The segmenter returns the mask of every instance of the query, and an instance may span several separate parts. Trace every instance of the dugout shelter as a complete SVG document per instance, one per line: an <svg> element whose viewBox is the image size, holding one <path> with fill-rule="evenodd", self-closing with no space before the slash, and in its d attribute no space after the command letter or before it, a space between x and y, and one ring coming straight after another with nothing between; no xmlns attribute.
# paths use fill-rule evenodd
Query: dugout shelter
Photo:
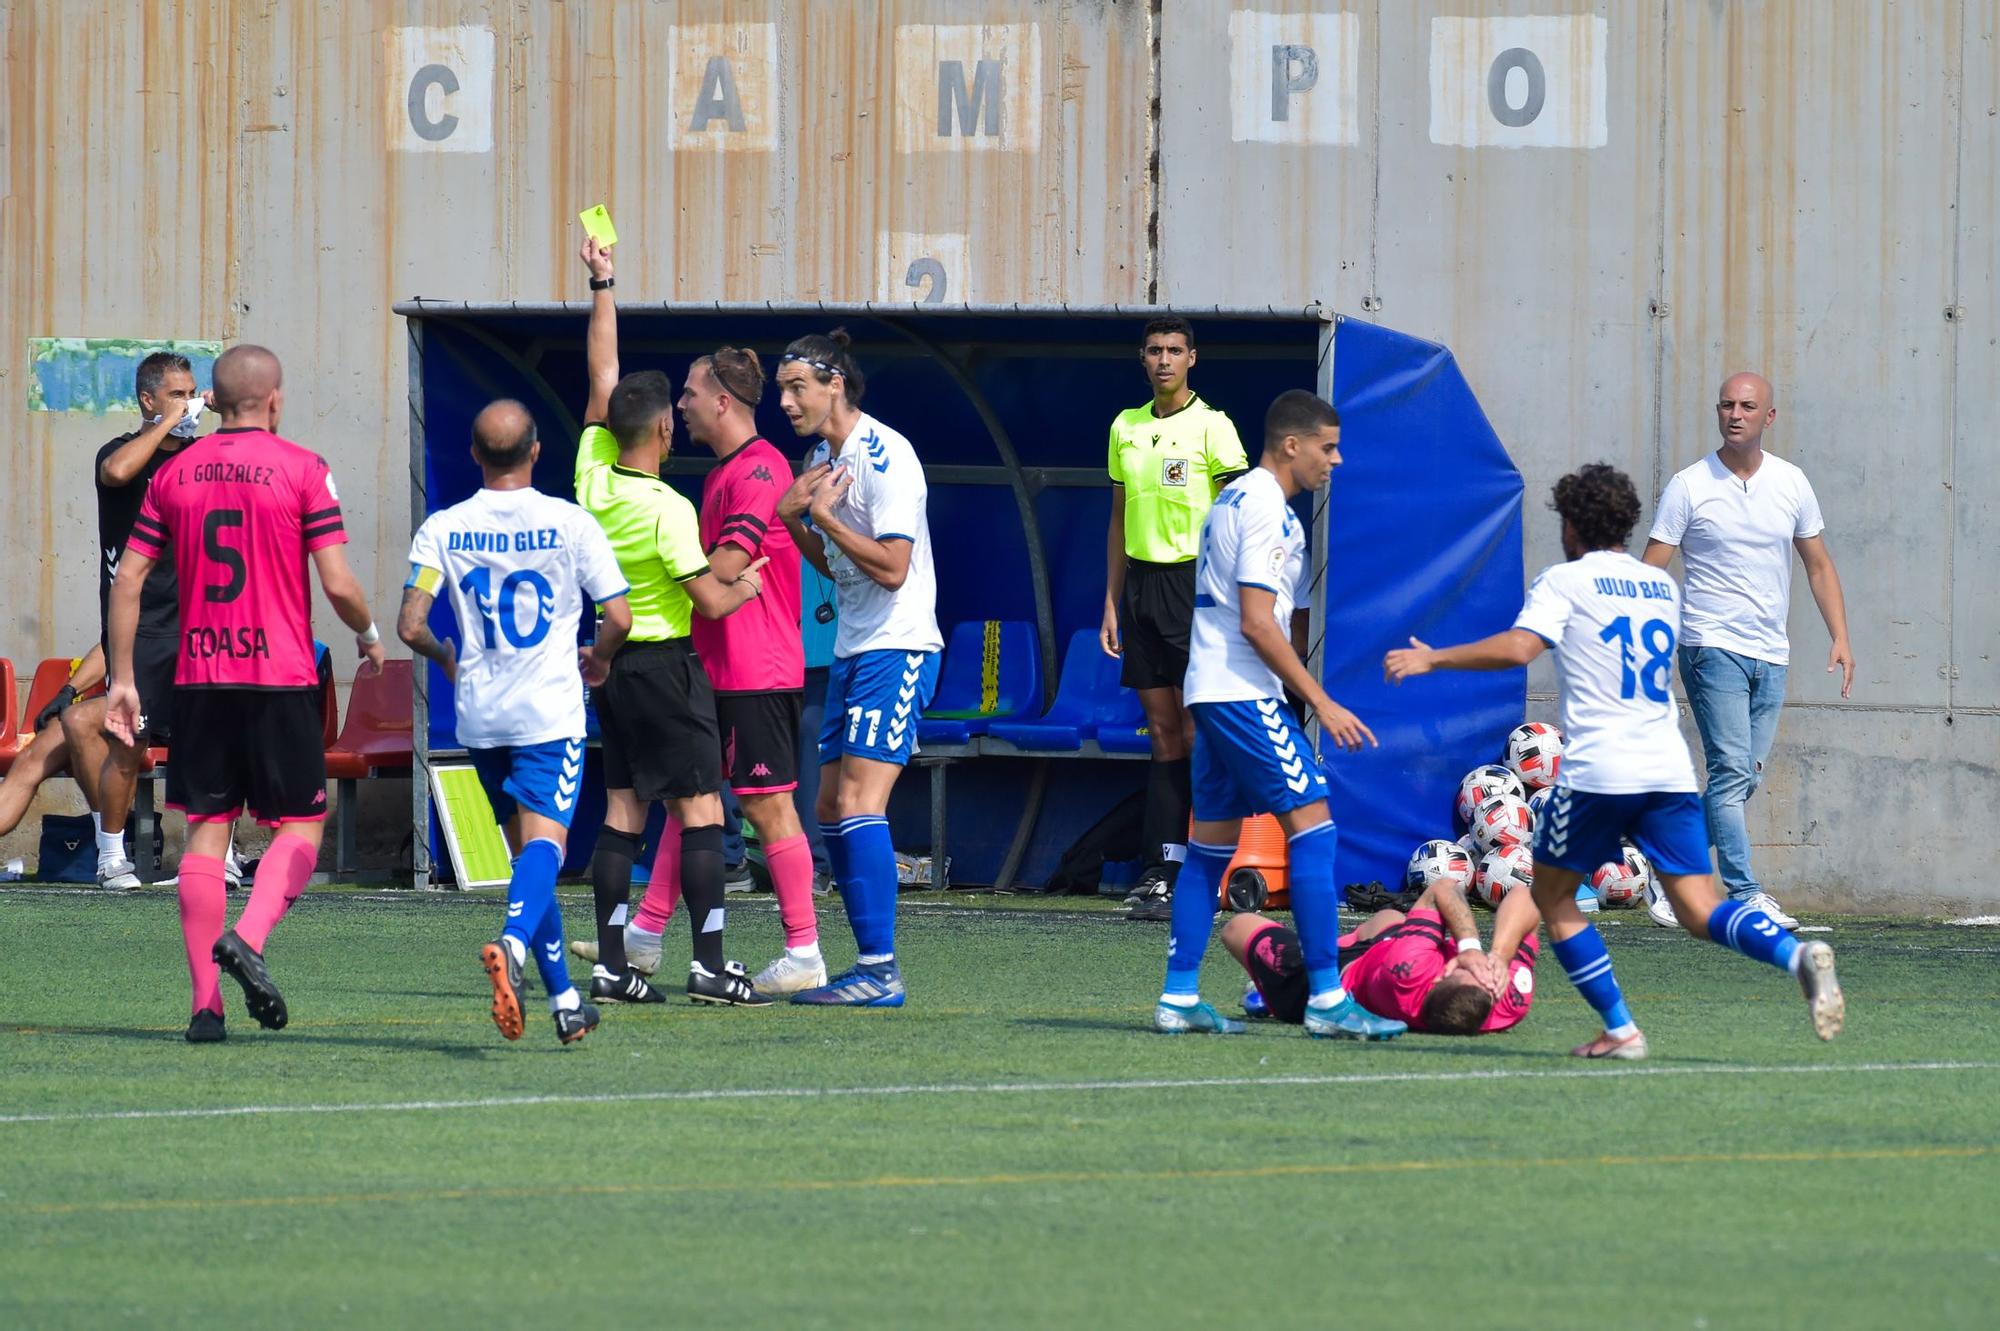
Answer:
<svg viewBox="0 0 2000 1331"><path fill-rule="evenodd" d="M625 302L619 312L621 370L664 369L679 386L693 360L720 345L752 346L772 370L784 346L799 334L846 326L866 380L863 408L908 435L926 466L941 631L972 621L1007 621L1035 654L1044 707L1056 699L1067 643L1100 621L1109 497L1106 457L1110 421L1149 397L1137 350L1146 320L1179 313L1196 327L1195 391L1233 418L1254 463L1265 408L1280 391L1301 386L1331 397L1343 415L1343 464L1324 493L1299 499L1312 536L1311 663L1331 692L1376 730L1380 751L1328 757L1344 881L1397 881L1412 846L1451 827L1451 797L1464 770L1495 758L1525 705L1525 671L1439 675L1396 691L1381 684L1380 656L1412 635L1456 642L1507 627L1522 598L1521 480L1447 349L1312 305L1294 309ZM480 477L469 455L471 417L493 397L517 397L535 414L543 441L536 486L567 499L586 388L584 343L586 303L468 303L418 299L397 305L409 338L411 524L473 493ZM1040 883L1075 836L1143 782L1143 765L1086 745L1061 754L953 752L948 803L943 778L902 780L890 813L897 846L919 849L947 840L957 885ZM430 756L455 749L450 689L434 666L415 672L414 870L419 886L431 882L436 826L426 777ZM569 845L568 871L587 862L601 815L601 782L592 768ZM712 457L680 435L665 474L695 502ZM757 413L766 435L797 464L807 449L778 410L774 387ZM441 638L459 635L447 601L439 599L432 625Z"/></svg>

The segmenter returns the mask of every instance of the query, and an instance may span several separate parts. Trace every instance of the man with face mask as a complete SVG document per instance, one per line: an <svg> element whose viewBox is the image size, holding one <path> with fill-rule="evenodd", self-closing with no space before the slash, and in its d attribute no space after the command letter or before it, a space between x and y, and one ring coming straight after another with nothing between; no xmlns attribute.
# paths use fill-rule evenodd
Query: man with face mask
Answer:
<svg viewBox="0 0 2000 1331"><path fill-rule="evenodd" d="M168 744L179 622L175 565L170 550L163 553L143 586L133 662L143 725L136 744L125 744L104 730L105 700L100 698L75 705L61 714L72 771L96 813L99 886L115 890L136 889L141 883L124 849L124 832L148 746ZM137 367L135 388L142 416L141 428L108 441L97 453L94 466L101 557L98 562L101 626L107 623L111 587L151 479L197 436L199 416L211 395L198 392L189 359L177 353L163 350L147 356ZM240 883L232 845L228 857L230 886Z"/></svg>

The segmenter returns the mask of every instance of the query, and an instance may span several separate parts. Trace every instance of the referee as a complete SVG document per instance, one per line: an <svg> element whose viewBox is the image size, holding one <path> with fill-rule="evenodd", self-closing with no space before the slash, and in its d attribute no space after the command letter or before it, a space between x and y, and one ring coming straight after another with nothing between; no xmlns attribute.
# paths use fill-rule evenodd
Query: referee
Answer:
<svg viewBox="0 0 2000 1331"><path fill-rule="evenodd" d="M1127 902L1135 919L1169 919L1172 886L1183 858L1191 804L1190 756L1194 729L1181 697L1195 596L1195 560L1204 519L1220 489L1249 468L1244 449L1230 419L1195 396L1187 381L1197 358L1192 327L1185 319L1168 315L1145 324L1140 356L1154 396L1150 403L1121 412L1110 428L1108 468L1112 489L1107 545L1106 593L1099 641L1107 654L1122 659L1121 683L1138 691L1152 744L1143 835L1149 868Z"/></svg>

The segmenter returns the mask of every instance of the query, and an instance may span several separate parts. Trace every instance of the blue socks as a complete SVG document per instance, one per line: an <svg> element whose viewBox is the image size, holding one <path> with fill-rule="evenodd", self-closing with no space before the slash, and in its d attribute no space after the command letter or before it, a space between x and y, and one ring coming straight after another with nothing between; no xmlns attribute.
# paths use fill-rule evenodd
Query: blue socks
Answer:
<svg viewBox="0 0 2000 1331"><path fill-rule="evenodd" d="M1171 917L1167 969L1162 998L1190 1004L1198 1000L1200 968L1211 934L1214 915L1217 911L1222 877L1235 852L1235 846L1218 846L1189 840L1185 860L1176 879L1171 900Z"/></svg>
<svg viewBox="0 0 2000 1331"><path fill-rule="evenodd" d="M1552 950L1581 996L1601 1016L1607 1033L1621 1038L1636 1029L1613 973L1612 964L1600 933L1594 926L1587 926L1583 931L1566 940L1552 941Z"/></svg>
<svg viewBox="0 0 2000 1331"><path fill-rule="evenodd" d="M1794 935L1783 929L1764 911L1732 899L1725 899L1718 904L1707 921L1707 930L1711 941L1750 958L1789 972L1800 945Z"/></svg>
<svg viewBox="0 0 2000 1331"><path fill-rule="evenodd" d="M503 936L517 938L534 957L547 994L554 998L572 987L565 960L562 920L554 889L563 854L553 841L539 838L528 842L514 861L509 887L508 920Z"/></svg>
<svg viewBox="0 0 2000 1331"><path fill-rule="evenodd" d="M898 888L894 850L886 817L878 813L848 817L825 839L862 963L879 964L893 959L895 906Z"/></svg>
<svg viewBox="0 0 2000 1331"><path fill-rule="evenodd" d="M1339 895L1334 876L1338 836L1336 824L1330 820L1289 837L1289 892L1310 994L1324 994L1341 989L1338 959L1339 919Z"/></svg>

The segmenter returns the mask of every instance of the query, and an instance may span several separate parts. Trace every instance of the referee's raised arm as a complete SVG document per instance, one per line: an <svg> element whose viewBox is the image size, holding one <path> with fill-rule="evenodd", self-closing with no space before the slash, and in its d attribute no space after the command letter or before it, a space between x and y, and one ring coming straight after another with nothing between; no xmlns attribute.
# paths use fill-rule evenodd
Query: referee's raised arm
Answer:
<svg viewBox="0 0 2000 1331"><path fill-rule="evenodd" d="M1121 682L1139 693L1152 745L1144 833L1149 868L1128 902L1137 918L1167 918L1173 880L1183 859L1190 804L1192 727L1182 700L1195 595L1195 565L1203 522L1219 490L1246 470L1248 462L1233 423L1194 394L1188 379L1197 359L1193 329L1185 319L1170 315L1148 322L1143 331L1139 356L1152 394L1150 402L1120 413L1110 427L1107 466L1112 492L1106 544L1106 594L1100 631L1102 649L1121 660Z"/></svg>

